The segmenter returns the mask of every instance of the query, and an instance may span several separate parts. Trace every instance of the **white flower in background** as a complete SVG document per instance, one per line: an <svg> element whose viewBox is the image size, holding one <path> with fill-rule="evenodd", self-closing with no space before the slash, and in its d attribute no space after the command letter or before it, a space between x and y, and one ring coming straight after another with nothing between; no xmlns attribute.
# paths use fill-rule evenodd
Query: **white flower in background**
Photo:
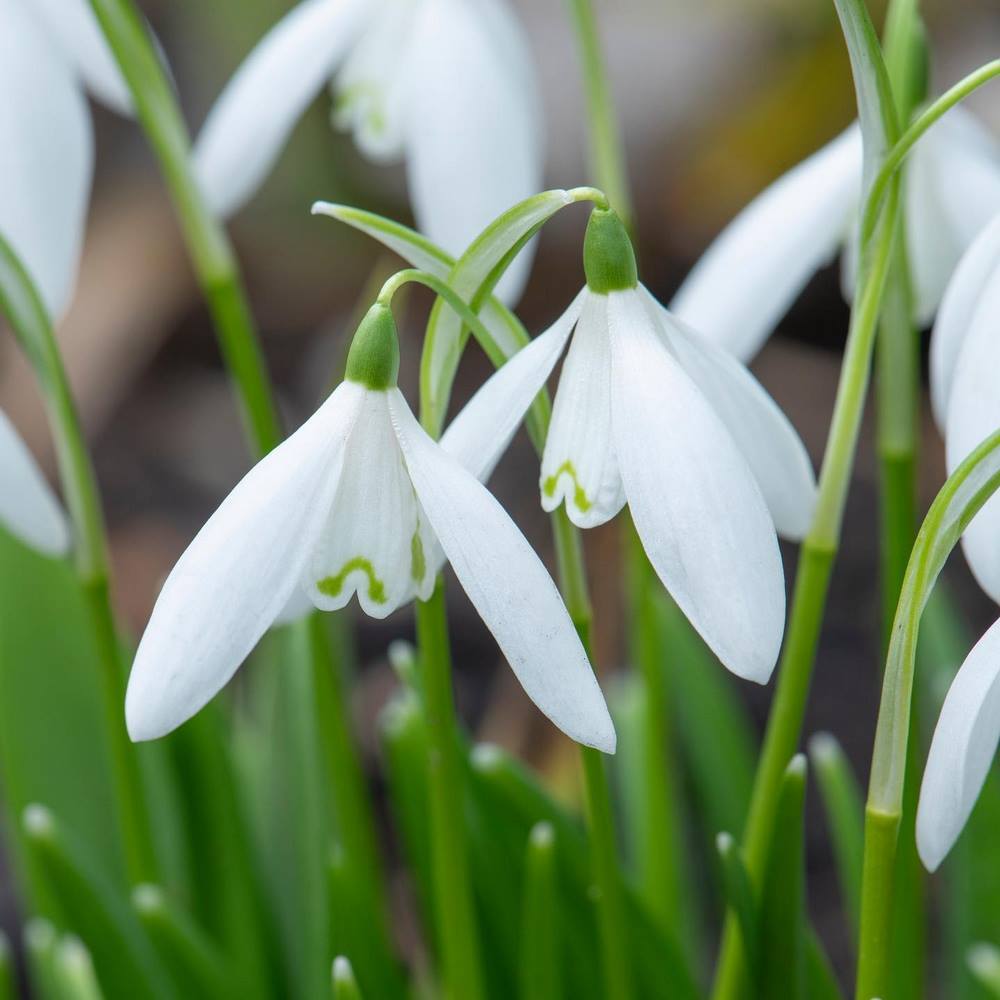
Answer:
<svg viewBox="0 0 1000 1000"><path fill-rule="evenodd" d="M248 473L194 539L166 581L136 654L126 698L126 721L133 740L151 739L166 734L199 710L229 679L299 589L321 610L341 609L356 592L363 611L380 619L414 598L429 598L438 571L446 558L530 697L555 724L576 740L612 753L616 737L601 691L557 589L535 553L496 500L470 472L422 430L396 386L399 350L390 309L380 303L370 310L352 344L346 378L310 420ZM479 441L479 451L497 456L507 442L491 432Z"/></svg>
<svg viewBox="0 0 1000 1000"><path fill-rule="evenodd" d="M665 587L725 666L742 677L766 683L776 661L784 626L785 591L775 529L799 539L808 528L815 497L815 479L803 444L774 402L739 362L674 319L638 282L631 245L616 214L595 208L588 229L584 252L587 285L559 321L511 359L484 385L442 438L442 444L471 463L477 442L490 430L509 439L569 343L541 463L542 506L549 512L564 502L570 519L584 529L609 521L627 503L643 546ZM477 472L488 472L486 456Z"/></svg>
<svg viewBox="0 0 1000 1000"><path fill-rule="evenodd" d="M543 158L538 95L527 43L505 0L303 0L266 35L241 66L210 113L195 148L195 165L204 193L217 213L228 217L251 197L271 168L296 122L328 81L333 80L336 125L352 130L363 153L382 162L404 159L417 225L435 242L457 256L493 218L540 188ZM530 254L520 255L499 288L510 299L518 294L530 267Z"/></svg>
<svg viewBox="0 0 1000 1000"><path fill-rule="evenodd" d="M60 317L72 294L86 219L93 165L93 130L86 98L86 89L111 108L127 114L131 99L86 0L0 0L0 161L0 231L23 262L41 294L50 315Z"/></svg>
<svg viewBox="0 0 1000 1000"><path fill-rule="evenodd" d="M752 359L816 271L831 262L843 246L855 243L862 174L862 148L859 128L854 126L777 180L743 210L714 241L689 274L671 303L671 311L744 360ZM986 222L1000 209L1000 144L968 113L957 107L941 118L915 146L904 173L906 234L915 298L915 318L921 326L930 323L956 264ZM851 290L856 249L852 245L844 255L844 287Z"/></svg>
<svg viewBox="0 0 1000 1000"><path fill-rule="evenodd" d="M70 543L69 528L64 514L28 449L5 414L0 409L0 526L29 546L47 555L63 555L68 551Z"/></svg>

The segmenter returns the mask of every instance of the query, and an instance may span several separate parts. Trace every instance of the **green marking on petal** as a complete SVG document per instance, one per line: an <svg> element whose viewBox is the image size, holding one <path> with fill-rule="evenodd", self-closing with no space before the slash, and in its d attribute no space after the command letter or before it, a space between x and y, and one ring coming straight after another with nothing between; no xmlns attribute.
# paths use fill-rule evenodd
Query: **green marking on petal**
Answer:
<svg viewBox="0 0 1000 1000"><path fill-rule="evenodd" d="M573 464L570 460L565 460L557 469L554 474L546 478L543 484L543 491L550 499L554 494L560 476L565 474L570 477L574 485L574 491L573 502L582 513L588 511L592 505L579 481L577 473Z"/></svg>
<svg viewBox="0 0 1000 1000"><path fill-rule="evenodd" d="M427 568L425 555L422 540L418 529L414 534L411 543L411 576L415 582L420 583L423 579L426 573Z"/></svg>
<svg viewBox="0 0 1000 1000"><path fill-rule="evenodd" d="M336 597L341 593L345 581L349 574L355 571L361 571L368 576L368 594L371 600L380 604L385 603L387 599L384 583L378 578L370 561L360 556L348 561L336 575L326 577L317 583L318 591L327 596Z"/></svg>

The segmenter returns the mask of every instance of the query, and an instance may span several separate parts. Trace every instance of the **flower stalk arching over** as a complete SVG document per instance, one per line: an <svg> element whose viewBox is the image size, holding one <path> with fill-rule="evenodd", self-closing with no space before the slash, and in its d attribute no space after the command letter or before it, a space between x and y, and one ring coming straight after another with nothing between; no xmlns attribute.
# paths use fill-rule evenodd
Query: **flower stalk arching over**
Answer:
<svg viewBox="0 0 1000 1000"><path fill-rule="evenodd" d="M813 471L801 441L772 400L740 363L677 321L638 283L634 255L622 224L612 210L593 210L583 253L588 285L554 325L511 359L482 388L446 432L441 443L458 455L475 456L475 444L490 427L509 438L565 350L566 356L543 454L540 481L543 508L552 511L564 502L571 521L584 529L606 522L628 504L647 555L667 589L723 663L737 675L763 683L770 679L784 627L784 581L775 531L800 539L809 526L816 493Z"/></svg>
<svg viewBox="0 0 1000 1000"><path fill-rule="evenodd" d="M0 231L21 258L40 291L49 313L57 318L64 312L72 293L83 237L93 169L93 128L86 98L87 90L106 105L123 114L131 112L131 99L86 0L1 0L0 7L0 133L4 137L0 161Z"/></svg>
<svg viewBox="0 0 1000 1000"><path fill-rule="evenodd" d="M396 385L399 346L389 306L380 301L368 312L353 341L345 380L299 430L252 469L200 531L167 579L137 651L126 699L126 721L135 740L158 738L184 722L223 687L299 589L322 611L344 607L355 593L365 613L381 618L410 600L430 598L438 571L447 559L530 697L553 722L574 739L607 752L615 750L614 730L600 688L553 581L508 515L474 475L422 429ZM478 441L478 454L498 455L507 442L491 433Z"/></svg>
<svg viewBox="0 0 1000 1000"><path fill-rule="evenodd" d="M816 271L831 262L843 247L843 288L853 288L857 254L857 220L862 182L862 147L860 131L853 126L773 183L735 217L704 253L670 303L672 311L745 361L755 355ZM988 218L1000 210L1000 144L970 113L956 107L933 126L913 150L904 180L907 248L912 270L915 320L925 326L932 320L953 270Z"/></svg>
<svg viewBox="0 0 1000 1000"><path fill-rule="evenodd" d="M195 170L208 201L220 215L229 216L248 200L266 176L296 122L327 82L333 80L335 125L351 129L362 152L381 162L405 159L409 189L419 228L450 252L457 255L490 220L541 187L543 152L537 88L526 38L504 0L303 0L270 31L242 64L210 113L194 149ZM508 300L517 296L527 276L531 254L524 254L506 275L499 290Z"/></svg>
<svg viewBox="0 0 1000 1000"><path fill-rule="evenodd" d="M28 546L46 555L61 556L68 552L70 545L70 531L66 516L25 444L4 412L0 409L0 525Z"/></svg>

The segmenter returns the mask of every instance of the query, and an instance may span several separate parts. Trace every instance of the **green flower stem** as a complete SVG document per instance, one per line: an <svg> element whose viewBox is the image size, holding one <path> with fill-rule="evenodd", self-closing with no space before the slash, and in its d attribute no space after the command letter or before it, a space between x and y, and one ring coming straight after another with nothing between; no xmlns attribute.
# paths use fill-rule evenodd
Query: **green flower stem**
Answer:
<svg viewBox="0 0 1000 1000"><path fill-rule="evenodd" d="M49 316L26 270L8 245L0 237L0 311L7 319L39 380L56 445L61 478L73 527L76 569L82 587L100 666L100 692L112 767L116 803L128 875L134 882L156 878L157 870L147 805L142 792L135 749L128 740L123 715L125 666L116 631L109 589L109 558L99 491L71 391Z"/></svg>
<svg viewBox="0 0 1000 1000"><path fill-rule="evenodd" d="M451 1000L480 1000L484 995L484 984L469 872L464 805L464 780L452 690L452 670L443 582L439 577L430 600L416 603L417 633L429 747L428 771L432 860L439 948L441 956L444 996Z"/></svg>
<svg viewBox="0 0 1000 1000"><path fill-rule="evenodd" d="M578 44L586 93L590 131L590 154L592 170L598 185L606 194L610 204L631 230L633 220L633 208L629 191L621 134L616 118L591 0L567 0L570 10Z"/></svg>
<svg viewBox="0 0 1000 1000"><path fill-rule="evenodd" d="M888 997L891 980L892 959L891 936L893 905L893 883L896 870L896 848L901 818L898 813L887 813L868 804L865 815L865 845L863 867L861 907L861 929L856 990L856 1000L871 1000L876 997Z"/></svg>

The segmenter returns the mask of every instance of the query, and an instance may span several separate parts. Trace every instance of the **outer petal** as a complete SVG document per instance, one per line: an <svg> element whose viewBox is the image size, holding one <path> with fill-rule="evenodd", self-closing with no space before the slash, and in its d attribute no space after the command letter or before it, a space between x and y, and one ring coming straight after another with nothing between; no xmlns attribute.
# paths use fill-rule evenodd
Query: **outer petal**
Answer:
<svg viewBox="0 0 1000 1000"><path fill-rule="evenodd" d="M22 260L35 282L51 315L58 320L67 305L75 279L85 224L93 161L91 124L86 101L66 60L43 32L39 21L20 3L5 2L0 9L0 137L0 231Z"/></svg>
<svg viewBox="0 0 1000 1000"><path fill-rule="evenodd" d="M982 231L962 258L947 287L934 327L930 348L930 389L935 418L940 429L944 428L957 360L984 290L989 280L1000 280L996 275L1000 267L1000 213L990 224Z"/></svg>
<svg viewBox="0 0 1000 1000"><path fill-rule="evenodd" d="M355 592L365 613L380 620L414 596L416 584L425 578L427 562L418 530L418 506L391 422L387 392L364 390L354 429L346 445L339 485L304 581L313 603L322 610L335 610L346 606Z"/></svg>
<svg viewBox="0 0 1000 1000"><path fill-rule="evenodd" d="M1000 144L963 108L955 108L932 127L915 149L908 175L908 242L914 275L918 320L923 325L928 324L961 257L988 221L1000 211Z"/></svg>
<svg viewBox="0 0 1000 1000"><path fill-rule="evenodd" d="M671 302L670 311L745 361L753 357L818 268L831 261L845 237L861 183L862 159L860 132L854 126L776 181L744 209L717 238L695 266Z"/></svg>
<svg viewBox="0 0 1000 1000"><path fill-rule="evenodd" d="M1000 369L1000 339L997 335L997 322L1000 315L1000 270L995 270L980 297L956 364L947 412L945 437L947 465L950 474L985 437L1000 426L1000 395L997 391L997 373ZM1000 496L994 496L988 501L966 529L962 540L964 552L979 583L994 600L1000 601Z"/></svg>
<svg viewBox="0 0 1000 1000"><path fill-rule="evenodd" d="M612 343L612 413L615 444L630 511L647 554L668 591L724 665L738 676L764 683L771 675L782 640L785 603L783 572L772 520L754 478L727 430L687 375L662 344L637 292L620 292L609 295L609 315Z"/></svg>
<svg viewBox="0 0 1000 1000"><path fill-rule="evenodd" d="M576 297L563 315L547 330L523 348L486 381L451 423L441 439L441 446L458 460L483 483L487 481L535 398L545 385L580 315L587 293L585 288Z"/></svg>
<svg viewBox="0 0 1000 1000"><path fill-rule="evenodd" d="M614 448L611 411L611 347L608 326L608 296L591 294L587 298L562 371L542 460L540 482L542 507L553 512L563 501L572 522L583 529L593 527L612 519L624 507L625 497Z"/></svg>
<svg viewBox="0 0 1000 1000"><path fill-rule="evenodd" d="M29 451L4 413L0 409L0 524L30 547L49 555L62 555L69 549L70 533L65 516Z"/></svg>
<svg viewBox="0 0 1000 1000"><path fill-rule="evenodd" d="M390 407L402 450L415 488L428 519L469 598L497 640L499 646L525 690L541 711L571 738L609 753L615 751L615 731L599 686L558 591L535 553L494 497L453 458L431 440L416 421L398 390L391 390Z"/></svg>
<svg viewBox="0 0 1000 1000"><path fill-rule="evenodd" d="M407 165L412 200L419 227L433 240L457 256L485 226L506 209L541 189L543 156L537 117L539 101L520 29L507 10L491 0L425 0L412 37L412 69L407 142ZM498 285L498 295L509 302L517 298L530 271L531 253L521 253Z"/></svg>
<svg viewBox="0 0 1000 1000"><path fill-rule="evenodd" d="M132 114L131 95L87 0L29 0L44 21L51 36L57 43L67 59L76 69L89 90L105 105L122 114Z"/></svg>
<svg viewBox="0 0 1000 1000"><path fill-rule="evenodd" d="M239 209L253 194L273 165L295 123L329 78L357 36L368 14L369 5L363 0L304 0L279 22L253 50L231 80L209 114L194 149L194 165L201 187L214 211L225 217Z"/></svg>
<svg viewBox="0 0 1000 1000"><path fill-rule="evenodd" d="M811 462L801 439L785 415L752 374L732 355L674 317L644 289L647 304L654 318L662 327L667 345L725 426L748 464L760 488L779 534L791 540L801 540L809 530L817 492L816 481Z"/></svg>
<svg viewBox="0 0 1000 1000"><path fill-rule="evenodd" d="M934 734L921 786L916 825L917 846L922 861L929 871L935 871L956 841L971 813L991 765L1000 737L1000 621L989 629L972 650L956 675L944 703Z"/></svg>
<svg viewBox="0 0 1000 1000"><path fill-rule="evenodd" d="M289 601L311 555L319 531L326 519L339 476L343 449L359 412L360 387L345 382L296 433L257 464L241 481L204 526L181 557L165 583L137 651L126 695L126 720L132 740L148 740L164 735L192 716L225 685Z"/></svg>

